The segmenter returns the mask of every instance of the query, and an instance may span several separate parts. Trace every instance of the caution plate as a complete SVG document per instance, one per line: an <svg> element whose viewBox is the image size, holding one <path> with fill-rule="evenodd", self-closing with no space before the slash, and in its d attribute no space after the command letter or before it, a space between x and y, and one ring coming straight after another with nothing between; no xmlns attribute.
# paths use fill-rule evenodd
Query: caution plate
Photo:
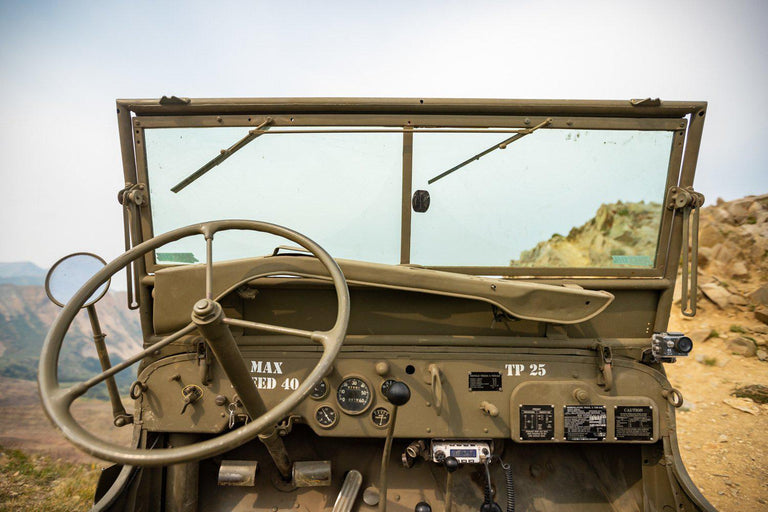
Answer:
<svg viewBox="0 0 768 512"><path fill-rule="evenodd" d="M653 439L653 411L651 406L615 406L615 439L619 441L649 441Z"/></svg>

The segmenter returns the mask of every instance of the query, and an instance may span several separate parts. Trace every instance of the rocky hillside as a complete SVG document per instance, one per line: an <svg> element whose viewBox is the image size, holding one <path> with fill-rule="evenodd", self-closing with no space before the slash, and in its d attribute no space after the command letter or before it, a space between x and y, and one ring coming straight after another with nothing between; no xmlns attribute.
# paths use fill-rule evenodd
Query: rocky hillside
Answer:
<svg viewBox="0 0 768 512"><path fill-rule="evenodd" d="M705 296L722 309L733 307L738 309L755 311L764 323L768 323L768 316L761 308L768 307L768 194L726 202L718 199L716 205L704 208L701 213L699 244L699 285Z"/></svg>
<svg viewBox="0 0 768 512"><path fill-rule="evenodd" d="M602 205L591 220L579 227L573 227L566 237L556 233L548 240L540 242L532 249L522 252L519 259L511 261L512 266L586 267L643 266L648 267L653 265L658 230L662 209L661 204L650 202L626 203L620 202Z"/></svg>
<svg viewBox="0 0 768 512"><path fill-rule="evenodd" d="M20 281L19 276L10 271L6 272L6 283L0 283L0 375L14 378L31 379L36 378L38 359L44 337L60 309L48 300L42 285L10 284L16 282L25 283L34 276L33 264L15 265L18 269L26 270ZM141 335L137 312L127 310L125 292L113 292L107 294L96 306L102 328L107 335L106 341L113 362L121 360L141 349ZM98 369L99 365L92 339L91 329L87 314L83 311L77 317L67 338L63 352L60 373L62 380L77 379Z"/></svg>

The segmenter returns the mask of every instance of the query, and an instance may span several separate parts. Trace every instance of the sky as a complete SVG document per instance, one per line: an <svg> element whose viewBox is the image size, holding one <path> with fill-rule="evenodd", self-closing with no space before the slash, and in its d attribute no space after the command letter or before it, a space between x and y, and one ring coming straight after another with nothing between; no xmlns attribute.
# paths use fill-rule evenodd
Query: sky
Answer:
<svg viewBox="0 0 768 512"><path fill-rule="evenodd" d="M652 97L667 100L703 100L709 103L695 185L711 202L768 192L768 117L761 114L768 101L768 2L759 1L589 1L359 2L234 1L34 2L0 0L0 177L2 181L0 261L31 261L46 269L65 253L87 250L111 260L123 251L122 218L116 194L123 184L114 102L116 98L158 98L163 95L194 97L279 97L312 96L626 99Z"/></svg>

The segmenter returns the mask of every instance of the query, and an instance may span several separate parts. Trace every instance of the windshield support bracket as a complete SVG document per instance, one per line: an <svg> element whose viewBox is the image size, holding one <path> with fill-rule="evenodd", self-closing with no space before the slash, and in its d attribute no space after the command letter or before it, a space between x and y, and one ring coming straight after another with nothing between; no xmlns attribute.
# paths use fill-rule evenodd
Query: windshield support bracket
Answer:
<svg viewBox="0 0 768 512"><path fill-rule="evenodd" d="M668 194L667 209L672 210L682 210L683 216L683 233L681 289L681 312L683 316L692 317L696 315L697 293L698 286L697 281L698 251L699 212L705 200L704 195L695 191L691 186L685 188L673 186L669 189Z"/></svg>

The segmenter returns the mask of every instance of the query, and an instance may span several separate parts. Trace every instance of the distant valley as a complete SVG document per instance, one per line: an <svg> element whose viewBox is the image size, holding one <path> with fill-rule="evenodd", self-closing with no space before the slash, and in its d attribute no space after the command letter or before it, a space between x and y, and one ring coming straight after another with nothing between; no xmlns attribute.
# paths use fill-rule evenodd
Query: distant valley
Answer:
<svg viewBox="0 0 768 512"><path fill-rule="evenodd" d="M36 379L37 368L43 341L51 324L61 310L47 298L44 288L44 282L46 271L29 262L9 263L0 263L0 376L29 380ZM142 337L137 312L127 309L125 292L109 292L96 306L102 328L107 335L106 341L113 364L140 350ZM76 318L65 341L61 356L59 374L61 381L76 381L92 375L100 369L92 339L91 329L87 314L83 311ZM124 388L132 378L129 372L123 372L117 376L119 384ZM105 389L95 389L95 396L105 395Z"/></svg>

